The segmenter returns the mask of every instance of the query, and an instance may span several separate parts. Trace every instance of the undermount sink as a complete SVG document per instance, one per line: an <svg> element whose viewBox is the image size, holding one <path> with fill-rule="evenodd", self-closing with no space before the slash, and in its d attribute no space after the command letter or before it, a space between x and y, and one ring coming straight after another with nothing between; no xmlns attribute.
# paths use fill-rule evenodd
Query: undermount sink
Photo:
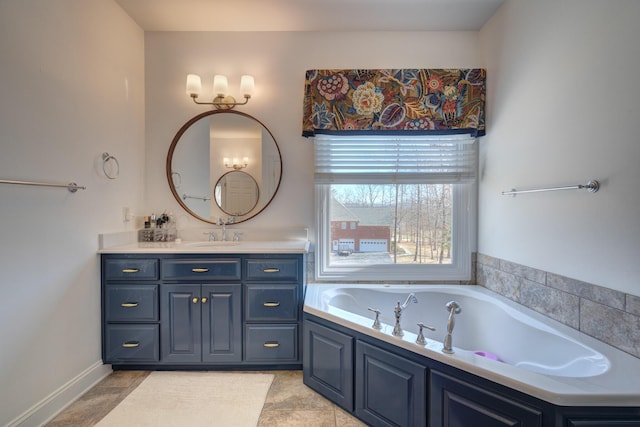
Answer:
<svg viewBox="0 0 640 427"><path fill-rule="evenodd" d="M186 243L185 246L190 247L212 247L229 246L233 246L238 245L241 243L237 241L200 241L198 242L194 242Z"/></svg>

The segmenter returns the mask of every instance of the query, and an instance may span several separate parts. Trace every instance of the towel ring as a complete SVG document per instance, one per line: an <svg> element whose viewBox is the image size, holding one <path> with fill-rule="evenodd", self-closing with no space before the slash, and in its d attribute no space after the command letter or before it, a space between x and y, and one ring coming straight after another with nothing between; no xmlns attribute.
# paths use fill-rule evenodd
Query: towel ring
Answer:
<svg viewBox="0 0 640 427"><path fill-rule="evenodd" d="M102 167L104 173L107 178L111 179L115 179L119 177L120 167L117 158L111 155L106 152L102 154L103 163ZM108 171L107 164L112 160L115 164L115 171Z"/></svg>

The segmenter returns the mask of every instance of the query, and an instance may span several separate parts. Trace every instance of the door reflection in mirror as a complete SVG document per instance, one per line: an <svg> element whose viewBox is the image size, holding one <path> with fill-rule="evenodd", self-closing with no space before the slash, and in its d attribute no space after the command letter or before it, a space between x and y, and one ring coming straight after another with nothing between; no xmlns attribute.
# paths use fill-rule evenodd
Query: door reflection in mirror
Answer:
<svg viewBox="0 0 640 427"><path fill-rule="evenodd" d="M234 170L223 175L216 184L214 191L216 204L224 213L236 217L246 215L252 211L258 203L259 197L259 189L256 180L246 172Z"/></svg>

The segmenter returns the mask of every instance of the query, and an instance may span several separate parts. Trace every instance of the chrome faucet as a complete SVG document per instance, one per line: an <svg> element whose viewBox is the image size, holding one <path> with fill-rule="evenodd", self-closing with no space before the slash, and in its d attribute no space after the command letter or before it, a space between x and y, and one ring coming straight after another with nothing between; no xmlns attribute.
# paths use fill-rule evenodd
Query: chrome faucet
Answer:
<svg viewBox="0 0 640 427"><path fill-rule="evenodd" d="M456 301L449 301L445 306L449 314L447 325L447 334L446 334L442 350L443 353L450 354L454 353L452 346L452 333L454 328L455 322L454 314L458 314L462 311L459 305Z"/></svg>
<svg viewBox="0 0 640 427"><path fill-rule="evenodd" d="M226 225L235 223L235 217L230 217L225 220L221 218L218 219L218 225L220 225L222 230L222 236L221 240L223 241L227 241L227 234ZM235 235L234 237L234 242L235 240Z"/></svg>
<svg viewBox="0 0 640 427"><path fill-rule="evenodd" d="M219 218L218 221L218 225L220 225L221 226L222 234L221 240L224 241L228 240L227 239L226 232L226 225L227 223L221 218Z"/></svg>
<svg viewBox="0 0 640 427"><path fill-rule="evenodd" d="M404 333L400 324L401 317L402 311L406 309L410 302L417 303L418 301L416 297L412 292L407 297L404 303L401 305L399 301L394 309L395 319L395 325L392 334L395 336L403 337Z"/></svg>

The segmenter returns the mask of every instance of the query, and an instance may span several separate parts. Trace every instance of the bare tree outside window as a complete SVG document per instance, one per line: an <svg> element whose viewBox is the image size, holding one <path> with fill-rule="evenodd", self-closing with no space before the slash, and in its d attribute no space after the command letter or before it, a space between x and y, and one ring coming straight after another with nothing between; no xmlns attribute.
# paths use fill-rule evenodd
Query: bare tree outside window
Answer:
<svg viewBox="0 0 640 427"><path fill-rule="evenodd" d="M452 184L332 184L331 189L330 220L331 224L330 240L333 244L330 264L450 264L452 253ZM344 228L340 225L345 221L356 223L355 227ZM345 251L344 247L349 247L349 251Z"/></svg>

